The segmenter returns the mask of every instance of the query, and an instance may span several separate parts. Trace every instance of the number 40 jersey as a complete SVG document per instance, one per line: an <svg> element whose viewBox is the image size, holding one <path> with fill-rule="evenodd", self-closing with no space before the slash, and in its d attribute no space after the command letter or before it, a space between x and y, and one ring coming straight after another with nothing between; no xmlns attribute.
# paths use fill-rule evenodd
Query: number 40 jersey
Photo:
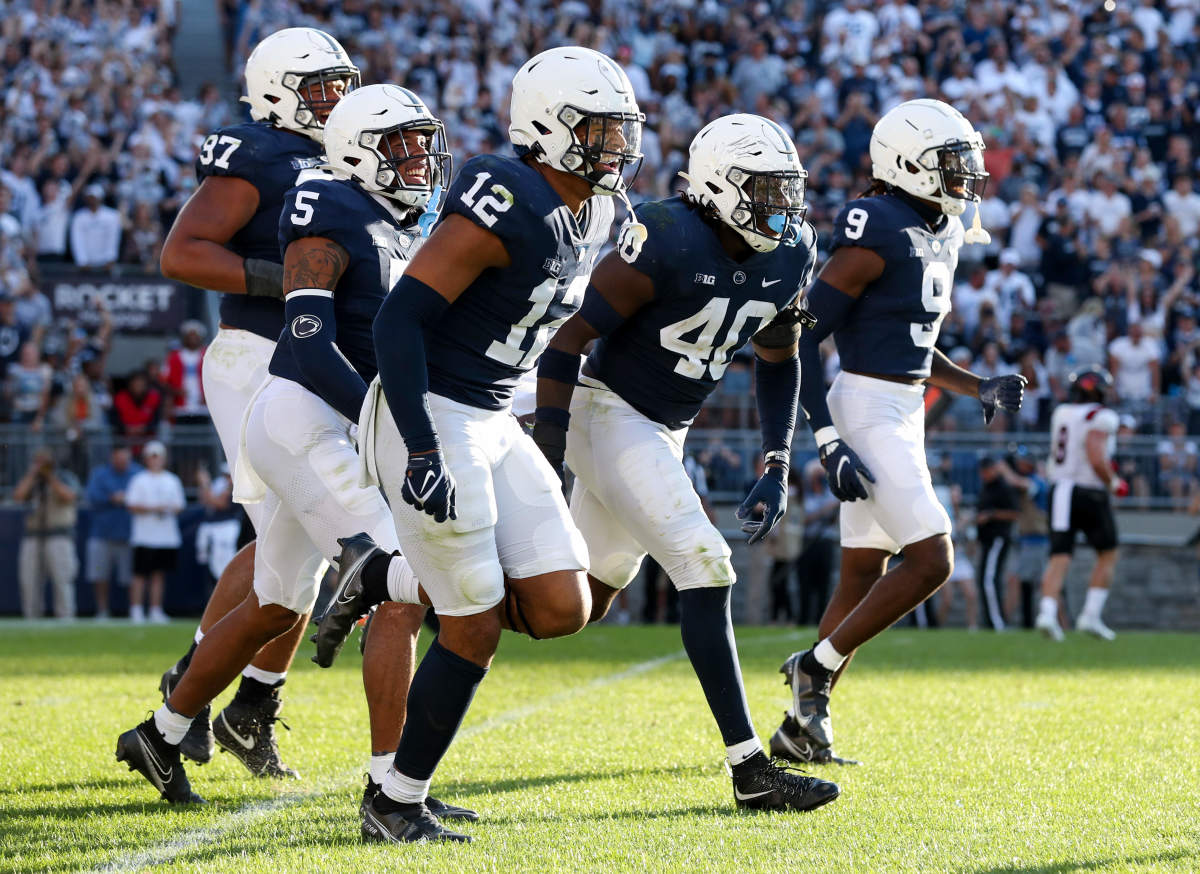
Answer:
<svg viewBox="0 0 1200 874"><path fill-rule="evenodd" d="M886 262L882 275L868 285L834 335L842 369L856 372L923 378L930 376L932 354L943 319L951 307L951 291L964 231L960 218L947 215L938 231L931 230L924 218L902 197L893 193L850 201L835 219L832 248L859 247L871 250Z"/></svg>
<svg viewBox="0 0 1200 874"><path fill-rule="evenodd" d="M673 430L689 426L727 368L731 356L798 296L811 279L816 259L814 229L806 222L796 246L779 246L771 252L756 253L740 262L729 257L712 227L680 197L637 206L636 213L649 234L637 258L625 259L653 282L655 296L609 336L599 340L588 358L588 371L643 415Z"/></svg>
<svg viewBox="0 0 1200 874"><path fill-rule="evenodd" d="M576 218L539 172L516 157L478 156L465 163L449 189L439 222L456 213L501 238L510 259L509 267L487 269L454 301L427 336L427 362L431 392L474 407L494 410L509 409L516 384L536 363L555 330L579 308L595 261L608 238L614 216L613 198L597 195L587 199Z"/></svg>

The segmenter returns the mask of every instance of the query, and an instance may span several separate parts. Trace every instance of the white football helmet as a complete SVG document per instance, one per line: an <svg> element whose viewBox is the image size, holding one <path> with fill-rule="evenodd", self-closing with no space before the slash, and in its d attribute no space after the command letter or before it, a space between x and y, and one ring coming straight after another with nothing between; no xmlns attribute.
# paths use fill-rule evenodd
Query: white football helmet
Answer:
<svg viewBox="0 0 1200 874"><path fill-rule="evenodd" d="M943 101L923 98L901 103L881 118L874 128L870 144L874 178L919 198L937 203L946 215L962 215L968 201L979 202L989 174L984 170L983 153L985 146L982 136L959 111Z"/></svg>
<svg viewBox="0 0 1200 874"><path fill-rule="evenodd" d="M688 170L679 174L688 182L687 196L702 206L709 207L757 252L770 252L780 244L794 245L798 241L807 207L804 202L807 176L792 140L780 126L767 118L750 114L731 114L712 121L697 134L690 144Z"/></svg>
<svg viewBox="0 0 1200 874"><path fill-rule="evenodd" d="M323 124L319 114L337 102L338 96L330 87L335 80L344 81L346 93L357 88L361 81L360 72L342 46L331 36L315 28L297 27L280 30L262 40L251 53L245 65L246 95L240 99L249 105L252 118L303 134L321 143ZM320 99L309 96L307 90L320 85Z"/></svg>
<svg viewBox="0 0 1200 874"><path fill-rule="evenodd" d="M357 180L365 189L389 198L406 207L424 209L436 188L444 184L451 174L451 156L447 150L443 124L413 91L394 85L371 85L357 89L340 100L327 119L324 130L326 165L336 173Z"/></svg>
<svg viewBox="0 0 1200 874"><path fill-rule="evenodd" d="M578 46L549 49L528 60L513 77L509 137L520 155L528 151L549 166L576 175L590 182L595 193L611 195L624 192L641 163L640 138L645 117L639 110L630 81L620 66L602 53ZM633 165L634 171L626 180L623 170Z"/></svg>

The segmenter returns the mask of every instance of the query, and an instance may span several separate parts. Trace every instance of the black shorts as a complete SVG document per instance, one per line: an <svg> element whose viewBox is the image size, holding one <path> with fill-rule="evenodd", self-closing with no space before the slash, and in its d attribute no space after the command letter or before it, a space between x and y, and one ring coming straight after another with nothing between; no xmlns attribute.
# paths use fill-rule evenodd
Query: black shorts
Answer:
<svg viewBox="0 0 1200 874"><path fill-rule="evenodd" d="M1051 486L1049 493L1050 527L1050 554L1072 554L1077 537L1077 532L1082 532L1091 547L1099 552L1116 548L1118 542L1115 519L1109 494L1106 490L1075 485L1071 483L1058 483Z"/></svg>
<svg viewBox="0 0 1200 874"><path fill-rule="evenodd" d="M167 573L174 571L177 563L178 548L162 548L135 546L133 550L133 570L135 574L145 575L160 571Z"/></svg>

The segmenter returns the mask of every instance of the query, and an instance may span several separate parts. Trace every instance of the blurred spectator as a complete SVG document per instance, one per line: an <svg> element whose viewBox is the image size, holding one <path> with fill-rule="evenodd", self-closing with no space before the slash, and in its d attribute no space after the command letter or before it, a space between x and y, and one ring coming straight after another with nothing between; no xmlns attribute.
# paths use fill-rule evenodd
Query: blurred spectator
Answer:
<svg viewBox="0 0 1200 874"><path fill-rule="evenodd" d="M1200 195L1194 189L1193 180L1190 175L1182 174L1175 178L1171 190L1166 192L1162 199L1166 212L1178 220L1180 233L1187 238L1195 238L1200 231Z"/></svg>
<svg viewBox="0 0 1200 874"><path fill-rule="evenodd" d="M116 424L119 435L127 439L134 450L139 449L144 442L156 432L162 412L162 395L157 389L151 388L149 380L144 371L137 371L129 376L125 388L117 392L113 400L113 406L116 416Z"/></svg>
<svg viewBox="0 0 1200 874"><path fill-rule="evenodd" d="M797 618L794 602L791 593L792 570L801 554L804 522L803 515L794 511L786 514L766 538L766 551L772 560L767 581L771 600L766 621L773 624L781 621L790 624ZM795 509L801 497L801 486L800 479L795 470L790 470L788 478L789 505Z"/></svg>
<svg viewBox="0 0 1200 874"><path fill-rule="evenodd" d="M1048 533L1049 527L1047 513L1048 486L1044 478L1038 474L1036 461L1025 447L1021 445L1014 454L1010 462L999 462L1002 475L1018 495L1017 552L1006 582L1005 613L1014 622L1019 605L1023 629L1032 629L1036 618L1035 601L1048 554Z"/></svg>
<svg viewBox="0 0 1200 874"><path fill-rule="evenodd" d="M818 459L812 459L803 468L802 486L803 492L801 506L804 522L804 541L802 551L796 562L798 582L798 608L797 623L802 626L816 626L824 612L829 596L829 587L840 535L838 526L840 503L827 489L824 470Z"/></svg>
<svg viewBox="0 0 1200 874"><path fill-rule="evenodd" d="M60 395L54 403L48 417L51 426L62 432L68 448L69 466L78 476L86 475L88 461L90 457L88 450L90 438L105 431L108 426L105 412L92 393L90 383L86 375L80 372L72 378L69 390Z"/></svg>
<svg viewBox="0 0 1200 874"><path fill-rule="evenodd" d="M1008 325L1014 313L1032 309L1036 301L1036 294L1034 286L1028 275L1017 268L1023 260L1015 249L1005 249L999 257L999 269L987 273L983 293L993 298L998 324Z"/></svg>
<svg viewBox="0 0 1200 874"><path fill-rule="evenodd" d="M979 549L977 576L984 616L993 630L1002 631L1006 626L1003 610L1003 599L1005 576L1005 566L1012 539L1012 525L1019 517L1017 498L995 458L983 457L978 464L981 485L977 503L976 524Z"/></svg>
<svg viewBox="0 0 1200 874"><path fill-rule="evenodd" d="M39 449L34 454L30 468L17 484L13 492L13 500L28 506L18 560L22 609L26 619L40 618L43 613L45 580L49 578L52 584L55 616L61 619L73 618L76 612L75 581L79 569L74 540L79 492L79 483L72 474L56 466L53 454L49 449Z"/></svg>
<svg viewBox="0 0 1200 874"><path fill-rule="evenodd" d="M935 486L935 491L946 510L952 524L953 564L950 578L938 593L936 615L938 626L946 627L956 590L963 595L965 609L965 623L968 631L978 631L978 602L976 572L967 551L969 547L970 518L963 506L961 485L940 484Z"/></svg>
<svg viewBox="0 0 1200 874"><path fill-rule="evenodd" d="M1117 337L1109 345L1109 369L1114 379L1114 392L1117 399L1124 404L1131 402L1144 402L1158 395L1160 386L1160 350L1156 344L1144 336L1141 322L1130 323L1128 336Z"/></svg>
<svg viewBox="0 0 1200 874"><path fill-rule="evenodd" d="M82 267L103 269L115 263L119 257L121 234L121 216L115 209L104 205L104 188L95 183L84 191L84 207L76 211L72 217L70 227L70 243L71 253L75 264Z"/></svg>
<svg viewBox="0 0 1200 874"><path fill-rule="evenodd" d="M12 295L4 289L0 287L0 381L7 387L7 377L9 369L17 360L29 336L28 329L20 325L16 318L15 301ZM8 394L6 389L0 402L0 410L5 409ZM7 418L6 414L0 418Z"/></svg>
<svg viewBox="0 0 1200 874"><path fill-rule="evenodd" d="M1196 441L1187 439L1185 425L1179 421L1171 421L1167 427L1167 436L1158 443L1159 483L1170 497L1180 500L1190 497L1196 486L1198 449Z"/></svg>
<svg viewBox="0 0 1200 874"><path fill-rule="evenodd" d="M133 574L130 589L130 618L136 625L148 620L152 623L165 623L169 620L162 608L166 573L174 572L182 540L177 517L186 504L182 483L174 473L166 470L166 450L162 443L151 440L143 449L141 458L146 467L131 478L125 496L125 504L132 516L130 543L133 548ZM148 579L149 610L148 615L142 603Z"/></svg>
<svg viewBox="0 0 1200 874"><path fill-rule="evenodd" d="M7 368L6 392L12 422L29 425L34 432L40 431L44 425L49 403L52 371L49 365L41 362L38 347L32 340L22 345L19 360Z"/></svg>
<svg viewBox="0 0 1200 874"><path fill-rule="evenodd" d="M205 348L203 344L205 328L201 322L189 319L181 325L180 333L182 346L169 352L165 361L161 379L170 393L172 420L179 424L204 424L210 419L204 400L201 373Z"/></svg>
<svg viewBox="0 0 1200 874"><path fill-rule="evenodd" d="M209 576L209 585L213 586L238 549L238 539L241 527L240 510L232 501L232 485L227 466L223 466L215 480L203 467L197 471L198 500L205 509L204 519L196 530L196 551L197 561L206 568Z"/></svg>
<svg viewBox="0 0 1200 874"><path fill-rule="evenodd" d="M132 517L126 505L126 496L130 482L143 468L133 461L130 448L118 446L111 451L109 463L100 465L93 469L88 481L86 495L90 510L90 527L87 545L87 576L93 587L96 603L96 619L106 619L110 617L109 587L114 575L119 586L129 587L132 574L132 549L130 545Z"/></svg>

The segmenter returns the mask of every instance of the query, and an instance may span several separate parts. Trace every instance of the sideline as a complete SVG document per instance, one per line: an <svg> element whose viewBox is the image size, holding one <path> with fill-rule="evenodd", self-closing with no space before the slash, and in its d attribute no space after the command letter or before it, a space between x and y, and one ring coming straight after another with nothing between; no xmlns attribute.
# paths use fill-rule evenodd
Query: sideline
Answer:
<svg viewBox="0 0 1200 874"><path fill-rule="evenodd" d="M247 803L213 824L185 830L175 837L154 846L120 855L108 863L91 870L98 872L132 872L167 863L197 846L210 843L266 817L275 812L344 787L362 773L362 766L357 766L343 774L323 780L306 791L289 793L267 800ZM463 729L457 739L470 738L513 723L572 699L589 694L594 691L652 671L663 666L686 658L685 650L680 650L638 663L619 671L597 678L568 690L544 697L533 703L506 711ZM799 640L803 637L797 629L785 632L759 636L747 635L746 640L739 640L739 650L767 643L779 643L790 639Z"/></svg>

